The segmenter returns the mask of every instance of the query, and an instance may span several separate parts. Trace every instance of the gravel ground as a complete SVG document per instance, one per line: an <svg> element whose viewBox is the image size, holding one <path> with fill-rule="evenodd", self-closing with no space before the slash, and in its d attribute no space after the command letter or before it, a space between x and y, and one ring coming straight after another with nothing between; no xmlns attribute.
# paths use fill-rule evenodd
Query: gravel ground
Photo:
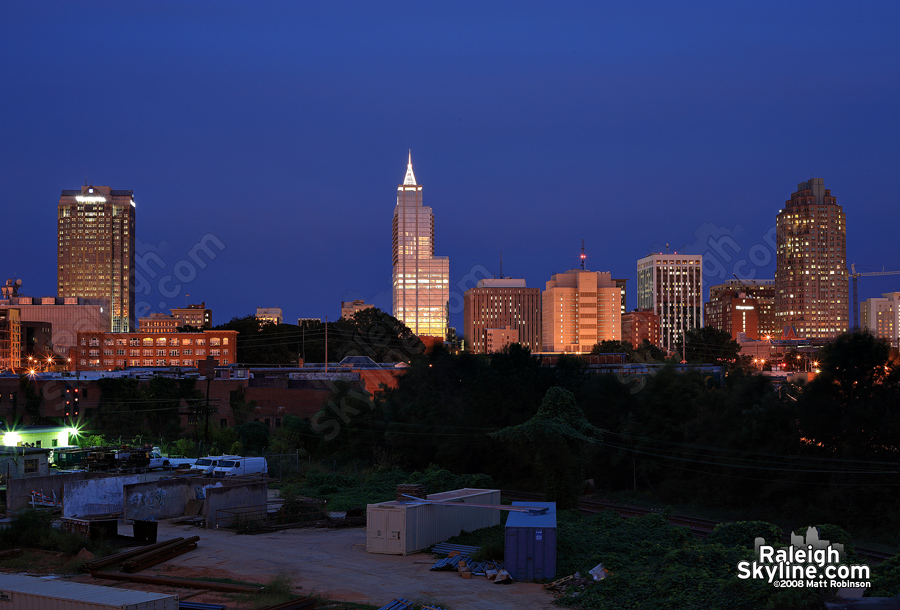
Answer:
<svg viewBox="0 0 900 610"><path fill-rule="evenodd" d="M164 521L159 523L159 541L181 536L200 535L197 549L141 573L183 577L226 577L238 580L265 582L278 573L287 573L303 595L317 595L341 601L368 603L381 606L397 596L418 602L437 603L450 610L551 609L552 597L539 584L519 583L496 585L482 577L463 579L455 572L429 572L432 562L430 555L392 556L365 553L365 528L329 529L295 529L257 535L238 535L226 530L208 530L182 525L172 525Z"/></svg>

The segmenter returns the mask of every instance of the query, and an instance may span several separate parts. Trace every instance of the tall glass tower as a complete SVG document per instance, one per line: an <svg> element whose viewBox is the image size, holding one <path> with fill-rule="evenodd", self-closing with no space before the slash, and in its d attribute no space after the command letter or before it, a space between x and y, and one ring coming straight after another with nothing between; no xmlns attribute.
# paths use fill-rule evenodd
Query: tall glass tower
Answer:
<svg viewBox="0 0 900 610"><path fill-rule="evenodd" d="M104 298L109 300L111 332L129 332L135 330L135 204L132 190L114 190L107 186L84 186L79 190L63 190L58 205L58 297Z"/></svg>
<svg viewBox="0 0 900 610"><path fill-rule="evenodd" d="M776 218L776 234L777 256L775 279L776 318L780 327L794 327L798 337L812 339L832 339L849 330L848 272L846 261L846 216L829 189L825 189L822 178L814 178L800 184Z"/></svg>
<svg viewBox="0 0 900 610"><path fill-rule="evenodd" d="M417 184L413 171L410 152L404 183L398 186L397 199L393 220L393 315L407 326L417 335L445 339L448 328L449 272L449 258L434 256L434 219L432 209L422 205L422 185Z"/></svg>

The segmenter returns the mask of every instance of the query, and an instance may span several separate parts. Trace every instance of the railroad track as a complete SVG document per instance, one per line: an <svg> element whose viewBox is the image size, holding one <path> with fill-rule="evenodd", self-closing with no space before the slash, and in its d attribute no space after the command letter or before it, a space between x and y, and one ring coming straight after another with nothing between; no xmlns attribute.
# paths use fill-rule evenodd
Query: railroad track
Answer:
<svg viewBox="0 0 900 610"><path fill-rule="evenodd" d="M584 514L595 514L603 510L611 510L626 518L654 513L662 513L660 509L652 509L592 500L579 500L578 509ZM714 530L715 526L723 522L684 515L671 514L667 517L670 523L686 527L696 536L705 538ZM501 490L502 499L513 501L543 501L543 494L535 493ZM893 557L894 554L858 547L855 547L857 554L870 560L870 563L879 563ZM785 535L785 542L789 542L789 536Z"/></svg>

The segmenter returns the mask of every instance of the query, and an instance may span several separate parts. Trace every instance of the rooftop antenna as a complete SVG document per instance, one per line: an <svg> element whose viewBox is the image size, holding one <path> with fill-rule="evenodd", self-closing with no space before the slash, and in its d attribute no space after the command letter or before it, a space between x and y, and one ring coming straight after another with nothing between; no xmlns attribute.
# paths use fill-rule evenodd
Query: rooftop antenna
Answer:
<svg viewBox="0 0 900 610"><path fill-rule="evenodd" d="M581 252L580 256L581 264L581 270L585 270L585 260L586 258L584 244L584 239L582 239L581 242Z"/></svg>
<svg viewBox="0 0 900 610"><path fill-rule="evenodd" d="M502 251L500 251L500 279L503 279L504 277L502 269L503 260L502 257Z"/></svg>
<svg viewBox="0 0 900 610"><path fill-rule="evenodd" d="M670 244L666 243L666 253L669 254L669 245Z"/></svg>

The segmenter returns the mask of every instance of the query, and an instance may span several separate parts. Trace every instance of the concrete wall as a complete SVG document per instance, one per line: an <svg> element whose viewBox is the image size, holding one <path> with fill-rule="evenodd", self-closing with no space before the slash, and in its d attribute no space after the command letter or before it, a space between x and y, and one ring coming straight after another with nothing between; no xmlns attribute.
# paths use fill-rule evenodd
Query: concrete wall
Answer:
<svg viewBox="0 0 900 610"><path fill-rule="evenodd" d="M90 476L86 473L81 472L77 473L53 474L26 478L12 478L7 481L7 510L14 512L21 510L29 506L30 492L33 490L51 497L55 494L57 499L61 499L63 495L63 488L66 483L82 480Z"/></svg>
<svg viewBox="0 0 900 610"><path fill-rule="evenodd" d="M123 511L123 486L138 483L142 480L139 475L127 475L73 481L64 485L63 492L63 517L74 517Z"/></svg>
<svg viewBox="0 0 900 610"><path fill-rule="evenodd" d="M213 528L220 526L225 527L230 524L231 516L227 514L219 514L217 524L217 510L224 509L257 506L265 506L267 502L267 481L255 481L246 483L238 482L221 487L209 487L205 489L206 497L204 504L204 513L206 517L206 528Z"/></svg>
<svg viewBox="0 0 900 610"><path fill-rule="evenodd" d="M152 482L124 485L124 519L133 520L174 517L183 515L188 499L196 498L195 486L200 484L199 479L169 479Z"/></svg>

